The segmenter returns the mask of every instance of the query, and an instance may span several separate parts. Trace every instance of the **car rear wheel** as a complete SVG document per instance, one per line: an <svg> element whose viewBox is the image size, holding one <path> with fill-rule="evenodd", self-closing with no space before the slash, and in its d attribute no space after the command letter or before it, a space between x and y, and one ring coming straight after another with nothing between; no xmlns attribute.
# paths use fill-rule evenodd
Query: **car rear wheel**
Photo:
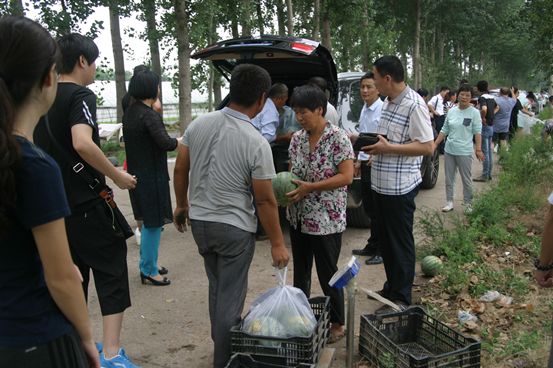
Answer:
<svg viewBox="0 0 553 368"><path fill-rule="evenodd" d="M421 170L422 182L420 186L423 189L431 189L435 187L437 181L439 170L439 153L437 148L432 155L424 156L421 166Z"/></svg>
<svg viewBox="0 0 553 368"><path fill-rule="evenodd" d="M366 214L364 210L362 205L356 208L346 208L347 222L348 226L364 228L370 228L371 223L369 218Z"/></svg>

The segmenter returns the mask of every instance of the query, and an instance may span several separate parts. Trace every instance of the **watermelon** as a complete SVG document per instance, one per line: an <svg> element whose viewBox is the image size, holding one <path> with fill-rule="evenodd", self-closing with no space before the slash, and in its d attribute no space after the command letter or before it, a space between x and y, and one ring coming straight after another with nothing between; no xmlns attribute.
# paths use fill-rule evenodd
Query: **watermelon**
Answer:
<svg viewBox="0 0 553 368"><path fill-rule="evenodd" d="M283 206L289 205L289 198L286 194L296 189L297 185L290 180L300 180L295 174L288 172L281 172L277 174L277 177L272 179L272 183L274 194L278 204Z"/></svg>
<svg viewBox="0 0 553 368"><path fill-rule="evenodd" d="M421 268L423 272L426 276L432 277L439 273L442 269L443 265L441 259L435 256L426 256L423 260L421 264Z"/></svg>
<svg viewBox="0 0 553 368"><path fill-rule="evenodd" d="M257 318L252 321L244 328L244 332L248 333L252 335L261 336L278 337L282 337L285 335L284 328L280 322L275 319L271 317L260 317L262 318ZM280 342L273 341L267 340L260 340L262 346L280 346Z"/></svg>

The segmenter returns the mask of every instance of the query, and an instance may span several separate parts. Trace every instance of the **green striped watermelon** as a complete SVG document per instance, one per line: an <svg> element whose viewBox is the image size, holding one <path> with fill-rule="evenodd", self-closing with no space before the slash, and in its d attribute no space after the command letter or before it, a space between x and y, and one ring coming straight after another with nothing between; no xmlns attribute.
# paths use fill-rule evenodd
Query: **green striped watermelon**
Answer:
<svg viewBox="0 0 553 368"><path fill-rule="evenodd" d="M289 198L286 194L296 189L297 185L290 180L300 180L295 174L285 171L277 174L277 177L272 179L272 183L274 194L279 205L289 205Z"/></svg>
<svg viewBox="0 0 553 368"><path fill-rule="evenodd" d="M435 256L426 256L423 260L421 264L421 268L423 272L426 276L432 277L439 273L442 269L443 265L441 259Z"/></svg>

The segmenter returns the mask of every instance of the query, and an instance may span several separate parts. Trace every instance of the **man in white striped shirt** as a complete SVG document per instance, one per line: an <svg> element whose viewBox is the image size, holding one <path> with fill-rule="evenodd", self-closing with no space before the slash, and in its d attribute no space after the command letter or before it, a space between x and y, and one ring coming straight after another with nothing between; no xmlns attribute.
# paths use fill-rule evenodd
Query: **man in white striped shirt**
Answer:
<svg viewBox="0 0 553 368"><path fill-rule="evenodd" d="M378 219L378 231L387 279L381 294L391 300L403 310L411 304L411 292L415 266L415 251L412 231L413 225L413 215L416 208L414 200L419 190L419 185L422 181L420 170L422 156L432 154L434 150L434 138L427 108L422 98L404 82L404 69L400 60L394 56L385 56L375 61L373 70L377 87L381 94L388 96L384 102L378 128L378 133L387 135L387 139L379 135L379 142L374 145L362 148L373 156L371 178L376 215ZM392 308L386 305L375 311L376 315L397 312Z"/></svg>

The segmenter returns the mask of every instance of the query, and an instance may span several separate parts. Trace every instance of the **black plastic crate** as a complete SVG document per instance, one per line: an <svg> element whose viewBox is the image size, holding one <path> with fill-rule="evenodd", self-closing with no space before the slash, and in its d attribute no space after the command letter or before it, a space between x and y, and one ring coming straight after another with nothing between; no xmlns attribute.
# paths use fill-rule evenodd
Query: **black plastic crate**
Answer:
<svg viewBox="0 0 553 368"><path fill-rule="evenodd" d="M392 362L396 368L446 367L480 367L481 355L480 341L473 338L468 338L434 318L428 315L422 307L412 307L402 312L384 315L377 315L371 314L361 315L359 349L360 354L366 358L376 367L385 367L387 362Z"/></svg>
<svg viewBox="0 0 553 368"><path fill-rule="evenodd" d="M329 337L330 331L329 297L322 296L309 299L310 304L317 321L317 325L309 336L305 337L294 337L286 338L258 336L252 335L242 331L243 321L239 325L231 328L231 349L232 353L241 353L251 355L256 361L284 366L295 366L301 363L312 364L317 363Z"/></svg>
<svg viewBox="0 0 553 368"><path fill-rule="evenodd" d="M282 368L282 366L272 364L268 363L259 362L254 359L249 355L243 354L239 354L237 353L232 356L227 365L226 368ZM316 366L311 364L300 363L300 364L293 368L313 368Z"/></svg>

